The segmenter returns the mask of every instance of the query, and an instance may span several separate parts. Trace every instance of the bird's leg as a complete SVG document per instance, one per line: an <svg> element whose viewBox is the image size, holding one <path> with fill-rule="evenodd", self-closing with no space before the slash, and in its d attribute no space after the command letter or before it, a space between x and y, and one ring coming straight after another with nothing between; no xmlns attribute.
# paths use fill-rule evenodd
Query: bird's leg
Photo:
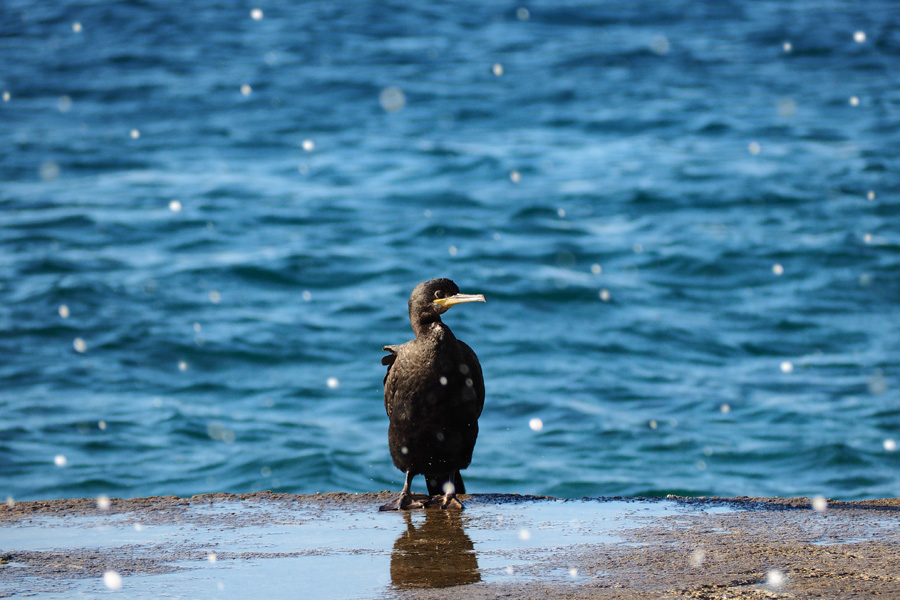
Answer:
<svg viewBox="0 0 900 600"><path fill-rule="evenodd" d="M379 510L382 511L407 510L413 508L420 508L424 507L422 502L413 498L411 491L411 484L415 474L407 470L405 479L405 483L399 497L394 501L380 507Z"/></svg>
<svg viewBox="0 0 900 600"><path fill-rule="evenodd" d="M456 496L456 487L454 483L457 471L453 471L449 475L442 488L445 493L441 507L441 509L456 508L460 510L464 509L464 505L462 503Z"/></svg>

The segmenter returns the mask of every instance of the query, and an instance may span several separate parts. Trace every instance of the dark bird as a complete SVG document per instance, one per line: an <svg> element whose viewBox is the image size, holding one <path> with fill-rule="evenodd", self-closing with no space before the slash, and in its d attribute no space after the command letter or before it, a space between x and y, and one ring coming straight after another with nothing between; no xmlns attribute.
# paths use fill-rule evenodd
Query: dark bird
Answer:
<svg viewBox="0 0 900 600"><path fill-rule="evenodd" d="M403 489L397 501L381 506L381 510L397 510L427 506L431 500L423 502L413 497L410 490L413 478L419 474L425 475L429 496L444 495L440 508L463 507L456 494L466 492L460 472L470 464L478 432L478 420L483 408L485 394L482 370L476 354L468 345L456 338L448 326L442 322L441 315L455 304L485 300L483 295L461 294L453 281L442 278L424 282L416 286L409 299L409 314L415 339L400 345L383 346L388 353L381 362L388 367L384 380L384 402L389 421L389 446L394 465L406 475Z"/></svg>

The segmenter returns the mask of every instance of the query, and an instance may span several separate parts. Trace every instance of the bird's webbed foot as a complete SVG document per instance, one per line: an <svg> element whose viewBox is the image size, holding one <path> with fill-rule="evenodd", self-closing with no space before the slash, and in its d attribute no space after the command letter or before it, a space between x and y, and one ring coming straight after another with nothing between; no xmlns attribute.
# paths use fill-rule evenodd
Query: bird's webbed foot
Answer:
<svg viewBox="0 0 900 600"><path fill-rule="evenodd" d="M418 508L424 508L427 504L427 497L419 494L401 493L397 499L380 507L378 511L396 511L413 509Z"/></svg>
<svg viewBox="0 0 900 600"><path fill-rule="evenodd" d="M425 506L432 506L439 503L441 509L444 510L449 509L464 510L465 506L458 498L454 487L452 484L445 484L444 490L445 494L442 496L433 496Z"/></svg>
<svg viewBox="0 0 900 600"><path fill-rule="evenodd" d="M449 509L463 510L465 507L463 503L454 495L444 495L442 503L440 507L442 510Z"/></svg>
<svg viewBox="0 0 900 600"><path fill-rule="evenodd" d="M430 501L425 504L429 507L439 503L441 509L444 510L451 508L458 510L462 510L465 508L463 504L457 497L457 486L455 482L459 482L460 486L462 486L462 480L458 471L454 471L445 479L441 489L444 493L443 496L439 495L435 495L431 497ZM431 479L429 482L429 491L433 491L435 486L433 484L435 480ZM464 487L461 488L464 494Z"/></svg>

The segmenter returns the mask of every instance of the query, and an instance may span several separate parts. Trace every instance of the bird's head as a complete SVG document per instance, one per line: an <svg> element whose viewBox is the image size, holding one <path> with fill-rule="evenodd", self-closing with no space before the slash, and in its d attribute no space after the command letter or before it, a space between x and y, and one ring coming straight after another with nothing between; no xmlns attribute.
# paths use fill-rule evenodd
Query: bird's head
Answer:
<svg viewBox="0 0 900 600"><path fill-rule="evenodd" d="M440 315L447 311L452 306L456 304L476 301L485 302L485 297L480 294L461 294L457 286L452 280L444 278L437 278L421 283L414 288L409 299L409 308L410 318L415 327L416 322L421 323L440 321Z"/></svg>

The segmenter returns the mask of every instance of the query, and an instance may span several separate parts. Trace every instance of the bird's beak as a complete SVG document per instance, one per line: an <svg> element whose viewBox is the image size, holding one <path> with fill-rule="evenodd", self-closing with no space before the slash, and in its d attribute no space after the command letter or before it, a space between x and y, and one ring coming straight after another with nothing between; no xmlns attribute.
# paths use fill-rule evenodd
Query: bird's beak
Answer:
<svg viewBox="0 0 900 600"><path fill-rule="evenodd" d="M470 302L485 302L485 297L480 294L464 294L460 293L453 296L435 299L433 302L441 305L446 308L448 308L456 304Z"/></svg>

